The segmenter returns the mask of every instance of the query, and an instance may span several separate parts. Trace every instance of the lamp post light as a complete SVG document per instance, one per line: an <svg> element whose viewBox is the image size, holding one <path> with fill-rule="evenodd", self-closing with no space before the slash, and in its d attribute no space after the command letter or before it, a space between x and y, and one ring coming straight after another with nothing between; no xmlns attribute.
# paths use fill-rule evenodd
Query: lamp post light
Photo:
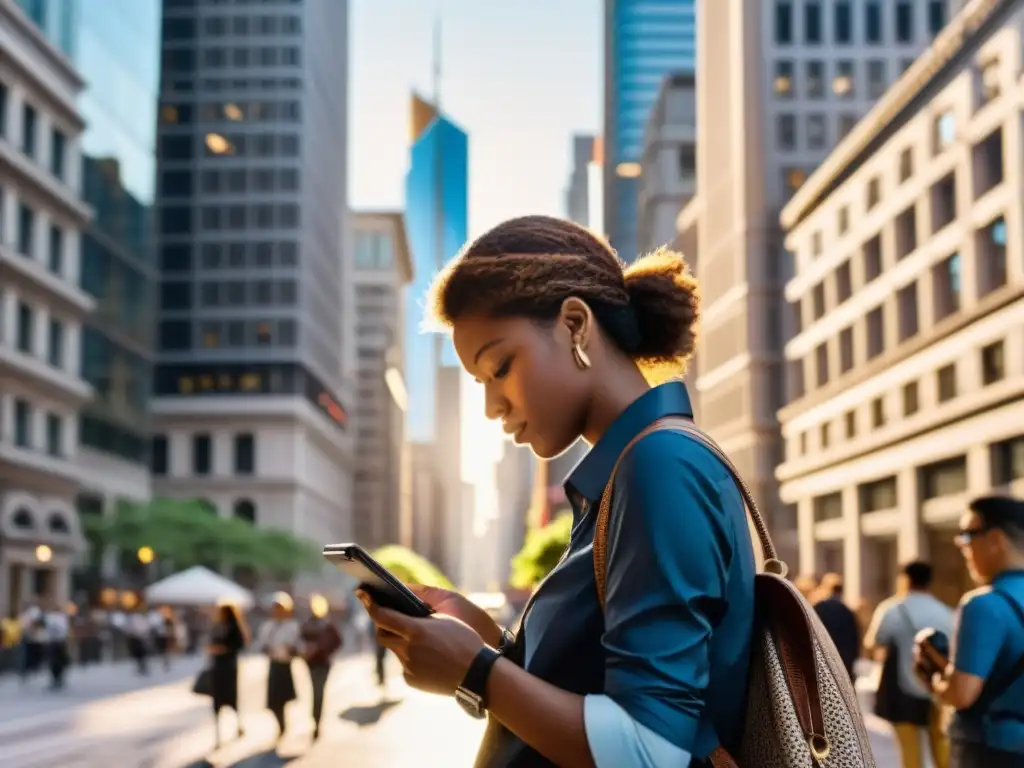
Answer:
<svg viewBox="0 0 1024 768"><path fill-rule="evenodd" d="M35 556L38 562L43 563L48 563L52 560L53 554L52 548L45 544L41 544L35 548Z"/></svg>

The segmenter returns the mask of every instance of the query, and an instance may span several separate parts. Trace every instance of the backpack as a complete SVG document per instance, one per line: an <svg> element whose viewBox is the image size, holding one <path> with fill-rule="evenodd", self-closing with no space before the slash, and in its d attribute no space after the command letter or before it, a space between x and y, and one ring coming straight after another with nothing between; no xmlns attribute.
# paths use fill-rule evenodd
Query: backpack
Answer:
<svg viewBox="0 0 1024 768"><path fill-rule="evenodd" d="M763 569L755 578L755 620L750 663L745 721L741 741L733 755L720 746L705 761L715 768L874 768L875 764L865 723L850 677L833 643L808 601L786 578L787 566L777 558L776 550L751 493L724 452L687 417L667 417L654 422L631 441L619 457L601 499L593 547L597 589L602 608L605 602L607 544L614 478L620 461L635 443L653 431L676 430L709 449L729 471L743 497L764 556Z"/></svg>

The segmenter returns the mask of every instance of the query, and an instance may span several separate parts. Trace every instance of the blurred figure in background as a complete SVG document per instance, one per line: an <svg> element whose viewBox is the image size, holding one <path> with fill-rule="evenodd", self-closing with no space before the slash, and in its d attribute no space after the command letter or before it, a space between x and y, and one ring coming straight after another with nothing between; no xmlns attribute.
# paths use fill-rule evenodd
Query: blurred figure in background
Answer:
<svg viewBox="0 0 1024 768"><path fill-rule="evenodd" d="M370 624L370 632L371 642L373 646L375 657L375 666L378 685L383 692L386 687L386 672L385 661L387 653L387 649L379 643L376 637L376 631L375 626Z"/></svg>
<svg viewBox="0 0 1024 768"><path fill-rule="evenodd" d="M960 521L960 532L956 538L972 578L982 587L966 594L959 605L951 654L941 646L950 646L940 634L927 630L920 632L915 645L915 665L920 679L947 705L956 710L949 728L951 768L1019 768L1024 765L1024 500L1003 496L989 496L974 499Z"/></svg>
<svg viewBox="0 0 1024 768"><path fill-rule="evenodd" d="M807 600L813 603L814 596L818 589L818 582L815 577L807 575L803 575L796 578L794 585Z"/></svg>
<svg viewBox="0 0 1024 768"><path fill-rule="evenodd" d="M933 628L951 638L953 630L953 611L930 593L934 569L927 562L913 561L903 567L896 595L882 602L874 612L864 640L864 645L869 655L883 663L882 675L876 699L876 713L893 725L901 752L902 768L925 768L926 764L921 744L922 735L926 735L935 768L947 768L949 763L948 742L941 728L941 711L932 701L931 693L916 677L913 658L915 637L922 629Z"/></svg>
<svg viewBox="0 0 1024 768"><path fill-rule="evenodd" d="M43 618L46 634L46 656L51 676L51 689L56 690L63 688L65 681L64 677L66 669L70 661L69 647L70 627L70 618L67 610L61 607L52 598L47 600L46 608Z"/></svg>
<svg viewBox="0 0 1024 768"><path fill-rule="evenodd" d="M310 600L311 616L301 627L302 656L308 666L312 688L312 716L314 723L314 740L319 739L326 683L330 672L333 654L342 647L342 638L337 628L327 617L329 606L326 599L319 595L314 595Z"/></svg>
<svg viewBox="0 0 1024 768"><path fill-rule="evenodd" d="M45 648L47 637L43 611L34 598L29 602L19 618L21 633L20 669L22 682L39 670L45 657Z"/></svg>
<svg viewBox="0 0 1024 768"><path fill-rule="evenodd" d="M148 660L152 639L152 627L148 615L141 607L127 617L125 632L129 655L136 663L137 673L141 676L149 675Z"/></svg>
<svg viewBox="0 0 1024 768"><path fill-rule="evenodd" d="M814 608L833 641L847 670L851 680L855 680L854 665L859 655L860 647L860 631L856 616L843 600L843 586L842 577L831 572L823 577L818 593L818 601L814 603Z"/></svg>
<svg viewBox="0 0 1024 768"><path fill-rule="evenodd" d="M249 641L249 629L239 609L230 603L218 606L215 619L211 628L210 643L207 649L210 659L211 678L210 682L217 747L221 745L220 728L220 713L225 707L234 710L236 720L236 738L241 738L244 734L239 712L238 697L238 663L239 655Z"/></svg>
<svg viewBox="0 0 1024 768"><path fill-rule="evenodd" d="M275 717L278 727L278 744L282 740L286 730L286 705L297 698L291 664L296 655L301 641L298 623L293 617L294 605L292 598L286 593L280 591L274 595L271 618L260 625L256 644L257 649L267 654L270 660L268 671L266 700L268 708Z"/></svg>

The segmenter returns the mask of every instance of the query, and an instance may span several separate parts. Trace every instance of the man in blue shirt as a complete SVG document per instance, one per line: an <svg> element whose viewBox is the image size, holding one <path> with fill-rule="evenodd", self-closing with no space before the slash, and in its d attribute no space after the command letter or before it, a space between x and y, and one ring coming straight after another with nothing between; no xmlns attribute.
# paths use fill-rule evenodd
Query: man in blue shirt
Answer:
<svg viewBox="0 0 1024 768"><path fill-rule="evenodd" d="M990 496L974 500L961 520L957 541L973 579L982 586L964 596L959 607L951 657L948 661L927 638L919 640L916 655L918 666L941 701L957 710L950 727L951 751L950 768L996 768L1024 766L1024 588L1024 501L1008 497Z"/></svg>

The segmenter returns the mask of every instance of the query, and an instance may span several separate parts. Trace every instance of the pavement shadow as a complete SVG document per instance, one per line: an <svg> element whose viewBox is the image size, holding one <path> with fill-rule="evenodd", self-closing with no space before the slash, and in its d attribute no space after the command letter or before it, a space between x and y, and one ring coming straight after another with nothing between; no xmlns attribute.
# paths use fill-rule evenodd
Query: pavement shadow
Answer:
<svg viewBox="0 0 1024 768"><path fill-rule="evenodd" d="M350 707L340 714L341 719L355 724L360 727L366 727L376 724L387 711L401 703L402 699L383 699L377 703L370 705L358 705Z"/></svg>
<svg viewBox="0 0 1024 768"><path fill-rule="evenodd" d="M281 768L291 763L293 758L281 756L273 749L269 749L246 756L229 764L224 768ZM214 764L208 760L203 759L188 764L182 768L214 768Z"/></svg>

